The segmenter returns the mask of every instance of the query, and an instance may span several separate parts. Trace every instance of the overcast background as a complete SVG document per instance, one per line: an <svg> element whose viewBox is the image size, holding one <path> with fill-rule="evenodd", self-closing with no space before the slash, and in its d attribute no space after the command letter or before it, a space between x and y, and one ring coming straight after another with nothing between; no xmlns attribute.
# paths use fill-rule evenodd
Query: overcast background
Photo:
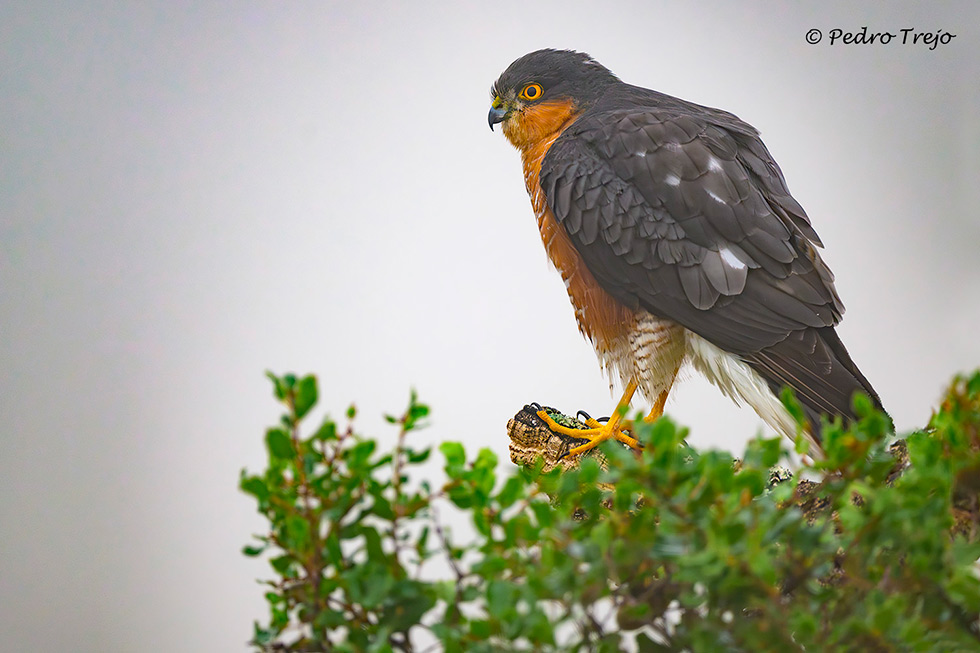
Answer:
<svg viewBox="0 0 980 653"><path fill-rule="evenodd" d="M605 415L614 403L589 346L579 335L560 279L546 261L523 185L518 153L487 126L488 86L515 57L544 46L586 50L627 81L732 111L758 128L821 236L848 312L839 333L903 431L924 423L951 374L980 365L980 117L980 4L848 2L479 2L475 3L264 2L2 3L0 11L0 649L12 651L244 651L253 619L266 617L259 577L270 577L268 566L238 553L264 523L236 486L240 468L261 469L263 430L279 416L263 370L316 372L326 410L337 416L356 401L361 431L391 442L395 435L380 416L403 409L412 386L434 408L430 428L418 435L419 443L461 438L471 449L488 445L507 461L506 421L528 400ZM738 451L761 422L694 377L676 389L667 411L692 428L691 442ZM828 45L830 29L859 30L898 32L890 45ZM900 43L902 28L957 35L936 48ZM824 42L810 46L804 37L812 27L824 31Z"/></svg>

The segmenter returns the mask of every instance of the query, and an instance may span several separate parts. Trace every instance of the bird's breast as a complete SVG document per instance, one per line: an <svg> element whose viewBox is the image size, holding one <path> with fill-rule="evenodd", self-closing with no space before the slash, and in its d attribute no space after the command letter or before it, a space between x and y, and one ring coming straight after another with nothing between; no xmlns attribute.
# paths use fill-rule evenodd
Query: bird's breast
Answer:
<svg viewBox="0 0 980 653"><path fill-rule="evenodd" d="M637 382L642 393L653 402L663 390L668 389L685 357L686 341L684 329L674 322L654 316L643 310L635 311L606 292L597 281L549 206L540 182L541 165L550 148L562 133L574 120L574 115L559 121L560 116L548 114L552 127L545 132L530 130L524 122L508 136L521 152L526 186L536 218L542 240L549 258L561 275L573 307L579 329L593 345L601 365L610 374L610 382L617 376L625 386L631 379Z"/></svg>
<svg viewBox="0 0 980 653"><path fill-rule="evenodd" d="M549 258L561 275L575 311L575 316L580 330L593 344L601 359L611 350L621 348L635 327L635 317L632 310L617 300L599 285L549 207L540 183L541 163L548 150L562 132L557 132L522 150L522 156L526 186L534 211L542 240Z"/></svg>

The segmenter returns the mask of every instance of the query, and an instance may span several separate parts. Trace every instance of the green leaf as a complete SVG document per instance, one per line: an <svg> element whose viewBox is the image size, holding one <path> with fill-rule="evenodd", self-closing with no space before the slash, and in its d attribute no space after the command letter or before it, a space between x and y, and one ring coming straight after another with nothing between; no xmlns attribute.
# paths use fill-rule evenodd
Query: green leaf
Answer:
<svg viewBox="0 0 980 653"><path fill-rule="evenodd" d="M354 446L347 450L347 454L346 458L351 468L357 470L367 466L367 464L377 447L377 443L373 440L364 440L356 443Z"/></svg>
<svg viewBox="0 0 980 653"><path fill-rule="evenodd" d="M302 419L317 402L318 398L317 378L311 374L302 378L297 384L294 397L294 408L297 419Z"/></svg>
<svg viewBox="0 0 980 653"><path fill-rule="evenodd" d="M468 487L457 484L447 486L447 491L449 499L459 508L466 510L470 509L473 505L473 494Z"/></svg>
<svg viewBox="0 0 980 653"><path fill-rule="evenodd" d="M968 396L975 397L973 398L980 396L980 369L972 374L966 382L966 388Z"/></svg>
<svg viewBox="0 0 980 653"><path fill-rule="evenodd" d="M502 508L506 508L514 504L516 500L520 497L525 487L523 479L517 475L511 475L506 480L503 486L497 496L497 501Z"/></svg>
<svg viewBox="0 0 980 653"><path fill-rule="evenodd" d="M483 619L476 619L469 622L471 636L478 641L488 640L492 633L490 622Z"/></svg>
<svg viewBox="0 0 980 653"><path fill-rule="evenodd" d="M269 489L266 483L262 478L255 476L243 477L240 482L240 487L243 492L253 495L261 502L266 501L270 495Z"/></svg>
<svg viewBox="0 0 980 653"><path fill-rule="evenodd" d="M806 415L801 405L797 399L794 391L789 386L785 386L781 391L779 396L782 404L787 410L799 426L806 422Z"/></svg>
<svg viewBox="0 0 980 653"><path fill-rule="evenodd" d="M491 579L487 585L487 608L490 616L500 621L511 621L515 613L519 596L518 590L511 581Z"/></svg>
<svg viewBox="0 0 980 653"><path fill-rule="evenodd" d="M327 557L327 561L332 565L339 568L345 566L344 562L345 558L340 543L340 539L335 532L324 541L324 551Z"/></svg>
<svg viewBox="0 0 980 653"><path fill-rule="evenodd" d="M313 623L314 629L327 630L336 629L348 623L348 620L343 611L326 609L321 611L315 618Z"/></svg>
<svg viewBox="0 0 980 653"><path fill-rule="evenodd" d="M417 403L417 396L414 389L411 394L410 403L404 418L404 429L408 431L419 428L418 422L429 414L429 407L424 404Z"/></svg>
<svg viewBox="0 0 980 653"><path fill-rule="evenodd" d="M291 555L287 554L273 558L269 561L271 566L281 575L285 577L292 577L291 569L296 562L295 558Z"/></svg>
<svg viewBox="0 0 980 653"><path fill-rule="evenodd" d="M269 428L266 433L266 444L271 457L281 459L291 459L295 457L296 453L293 446L293 443L288 433L281 429L277 428Z"/></svg>
<svg viewBox="0 0 980 653"><path fill-rule="evenodd" d="M266 376L273 382L274 388L274 393L277 399L281 401L285 399L288 393L288 391L283 380L270 371L266 371Z"/></svg>
<svg viewBox="0 0 980 653"><path fill-rule="evenodd" d="M674 650L672 647L666 646L655 641L645 632L639 632L636 637L636 642L638 653L667 653Z"/></svg>
<svg viewBox="0 0 980 653"><path fill-rule="evenodd" d="M554 520L554 513L553 508L549 505L540 501L534 501L530 503L530 507L536 518L539 525L543 527L550 527Z"/></svg>
<svg viewBox="0 0 980 653"><path fill-rule="evenodd" d="M250 557L254 557L262 554L267 548L269 544L264 544L260 546L246 545L242 550L243 554Z"/></svg>
<svg viewBox="0 0 980 653"><path fill-rule="evenodd" d="M465 463L465 450L462 444L455 442L443 442L439 447L440 451L446 459L446 468L461 468Z"/></svg>
<svg viewBox="0 0 980 653"><path fill-rule="evenodd" d="M326 419L315 433L313 437L317 440L323 442L336 440L337 438L336 423L329 419Z"/></svg>
<svg viewBox="0 0 980 653"><path fill-rule="evenodd" d="M851 400L856 414L860 417L864 417L872 413L874 409L871 401L867 394L856 392Z"/></svg>
<svg viewBox="0 0 980 653"><path fill-rule="evenodd" d="M428 557L429 553L427 549L427 543L430 532L430 527L426 524L422 529L415 543L415 549L420 560L424 560Z"/></svg>
<svg viewBox="0 0 980 653"><path fill-rule="evenodd" d="M396 516L391 504L383 495L380 490L376 492L372 492L374 503L372 510L374 514L386 520L393 520Z"/></svg>
<svg viewBox="0 0 980 653"><path fill-rule="evenodd" d="M802 430L799 430L799 434L794 438L794 451L801 456L808 454L811 444L810 438L806 436Z"/></svg>
<svg viewBox="0 0 980 653"><path fill-rule="evenodd" d="M365 539L368 561L376 565L380 565L384 563L386 557L384 553L381 538L376 528L368 527L364 527L362 533Z"/></svg>
<svg viewBox="0 0 980 653"><path fill-rule="evenodd" d="M282 530L281 537L283 545L293 552L304 553L310 549L311 540L310 542L311 534L310 525L308 521L297 515L291 515L286 517Z"/></svg>
<svg viewBox="0 0 980 653"><path fill-rule="evenodd" d="M253 622L253 637L251 643L261 648L267 647L276 637L281 631L281 629L271 628L267 629L260 627L259 622Z"/></svg>
<svg viewBox="0 0 980 653"><path fill-rule="evenodd" d="M490 470L492 471L497 465L497 457L493 450L489 448L481 448L478 453L476 459L473 464L474 468Z"/></svg>
<svg viewBox="0 0 980 653"><path fill-rule="evenodd" d="M417 420L425 417L429 415L430 409L427 405L423 404L412 404L409 409L409 415L412 420Z"/></svg>
<svg viewBox="0 0 980 653"><path fill-rule="evenodd" d="M431 448L427 448L420 451L416 451L406 447L405 454L406 452L407 461L411 464L418 464L426 461L429 457L431 452Z"/></svg>
<svg viewBox="0 0 980 653"><path fill-rule="evenodd" d="M279 604L285 602L285 597L280 594L276 592L266 592L264 596L269 604Z"/></svg>

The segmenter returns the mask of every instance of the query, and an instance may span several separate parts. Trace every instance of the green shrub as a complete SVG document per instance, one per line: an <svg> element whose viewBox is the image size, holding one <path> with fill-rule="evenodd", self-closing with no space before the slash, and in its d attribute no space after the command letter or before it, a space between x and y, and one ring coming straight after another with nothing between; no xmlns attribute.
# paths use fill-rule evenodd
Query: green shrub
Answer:
<svg viewBox="0 0 980 653"><path fill-rule="evenodd" d="M781 439L752 440L739 462L721 451L698 452L684 444L685 431L667 419L636 427L645 448L639 457L615 443L604 444L605 468L592 458L567 471L520 468L500 473L496 456L486 448L471 459L458 442L441 445L446 481L432 484L413 476L430 452L411 448L411 433L429 413L413 394L404 416L389 419L400 431L394 450L384 451L352 429L328 419L310 429L305 422L318 397L315 377L272 376L276 396L287 408L279 424L266 431L269 467L258 476L242 472L240 487L255 499L270 528L243 552L268 557L276 578L266 582L270 620L254 626L253 646L268 651L614 651L763 651L768 650L943 651L980 650L977 519L980 487L980 375L957 379L927 428L906 437L910 465L899 475L888 445L887 419L859 400L860 421L847 430L831 424L824 431L826 457L787 479L770 470L789 456ZM439 517L455 509L465 513L476 533L457 542ZM441 578L429 579L423 569L447 569Z"/></svg>

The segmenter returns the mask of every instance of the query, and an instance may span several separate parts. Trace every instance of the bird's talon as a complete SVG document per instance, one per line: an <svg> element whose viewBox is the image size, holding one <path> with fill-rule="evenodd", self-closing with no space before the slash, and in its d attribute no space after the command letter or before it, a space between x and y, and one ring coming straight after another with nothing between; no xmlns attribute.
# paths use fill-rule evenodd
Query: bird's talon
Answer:
<svg viewBox="0 0 980 653"><path fill-rule="evenodd" d="M624 422L618 417L603 424L589 417L588 428L571 428L558 423L543 409L535 413L552 432L566 437L584 441L584 443L570 449L561 458L568 456L577 456L594 448L602 442L612 439L626 445L635 450L639 449L639 442L628 434L631 427L631 422ZM628 389L630 396L635 388Z"/></svg>

